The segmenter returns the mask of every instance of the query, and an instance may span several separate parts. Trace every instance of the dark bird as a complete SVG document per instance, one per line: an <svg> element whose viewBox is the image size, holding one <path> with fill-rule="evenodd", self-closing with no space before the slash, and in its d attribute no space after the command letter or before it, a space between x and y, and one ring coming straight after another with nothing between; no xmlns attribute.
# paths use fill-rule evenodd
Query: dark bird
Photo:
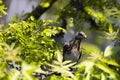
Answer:
<svg viewBox="0 0 120 80"><path fill-rule="evenodd" d="M78 62L82 54L81 45L80 45L82 40L87 38L86 34L84 32L80 31L78 31L75 35L74 39L73 39L70 41L64 44L63 49L63 61L67 60L71 60L73 62Z"/></svg>

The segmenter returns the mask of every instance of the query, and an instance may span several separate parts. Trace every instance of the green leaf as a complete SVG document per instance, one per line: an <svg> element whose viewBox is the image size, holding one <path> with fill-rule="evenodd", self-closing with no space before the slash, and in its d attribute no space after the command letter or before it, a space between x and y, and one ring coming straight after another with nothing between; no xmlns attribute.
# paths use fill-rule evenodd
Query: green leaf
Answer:
<svg viewBox="0 0 120 80"><path fill-rule="evenodd" d="M80 68L79 69L81 68L82 70L84 66L85 68L85 73L88 73L92 71L93 69L93 67L95 63L93 60L85 60L83 61L74 67Z"/></svg>
<svg viewBox="0 0 120 80"><path fill-rule="evenodd" d="M76 62L72 63L70 63L62 67L67 68L68 68L76 64Z"/></svg>
<svg viewBox="0 0 120 80"><path fill-rule="evenodd" d="M65 61L61 64L65 65L72 62L73 61L67 60Z"/></svg>
<svg viewBox="0 0 120 80"><path fill-rule="evenodd" d="M88 74L86 76L86 80L91 80L90 77L91 77L91 73L89 71Z"/></svg>
<svg viewBox="0 0 120 80"><path fill-rule="evenodd" d="M104 56L106 57L116 54L118 54L116 53L120 51L120 47L113 47L110 45L106 47L104 52Z"/></svg>
<svg viewBox="0 0 120 80"><path fill-rule="evenodd" d="M113 27L111 23L109 26L109 33L112 33L113 32L113 28L111 27Z"/></svg>
<svg viewBox="0 0 120 80"><path fill-rule="evenodd" d="M7 80L18 80L20 75L20 72L16 70L14 71L12 71L8 73Z"/></svg>
<svg viewBox="0 0 120 80"><path fill-rule="evenodd" d="M74 18L70 18L68 21L68 25L69 27L73 27L74 25Z"/></svg>
<svg viewBox="0 0 120 80"><path fill-rule="evenodd" d="M82 49L83 53L88 53L88 54L92 53L96 53L101 52L101 49L96 45L89 43L83 43L81 44L83 49L83 51Z"/></svg>
<svg viewBox="0 0 120 80"><path fill-rule="evenodd" d="M71 71L69 71L71 66L75 65L75 63L71 63L64 65L62 65L64 64L58 61L55 61L51 64L47 63L47 65L51 67L51 71L54 72L61 73L62 75L62 76L66 77L70 76L71 78L75 79L75 77ZM68 63L68 62L67 61L67 63Z"/></svg>
<svg viewBox="0 0 120 80"><path fill-rule="evenodd" d="M33 22L35 19L32 15L30 18Z"/></svg>
<svg viewBox="0 0 120 80"><path fill-rule="evenodd" d="M117 67L120 67L120 66L115 60L108 58L104 58L100 60L103 62Z"/></svg>
<svg viewBox="0 0 120 80"><path fill-rule="evenodd" d="M41 5L43 8L46 8L50 6L50 2L42 2Z"/></svg>
<svg viewBox="0 0 120 80"><path fill-rule="evenodd" d="M39 68L39 65L35 65L34 63L32 64L28 64L25 62L23 62L22 65L22 72L23 78L22 76L23 80L36 80L36 79L32 74L32 73L37 71L35 70L39 70L40 66Z"/></svg>
<svg viewBox="0 0 120 80"><path fill-rule="evenodd" d="M0 78L5 77L6 76L5 72L7 71L7 64L4 60L3 62L3 58L2 60L0 56Z"/></svg>
<svg viewBox="0 0 120 80"><path fill-rule="evenodd" d="M54 76L50 76L46 78L44 79L46 80L73 80L73 79L60 76L58 76L52 75Z"/></svg>
<svg viewBox="0 0 120 80"><path fill-rule="evenodd" d="M98 68L109 74L111 78L115 79L118 78L119 75L113 70L105 64L101 62L99 62L95 64Z"/></svg>
<svg viewBox="0 0 120 80"><path fill-rule="evenodd" d="M106 57L113 55L112 54L112 46L108 46L105 48L104 55Z"/></svg>
<svg viewBox="0 0 120 80"><path fill-rule="evenodd" d="M90 15L94 17L96 19L102 22L105 22L107 19L107 17L102 13L98 11L96 11L90 7L88 6L86 7L85 8L86 12Z"/></svg>
<svg viewBox="0 0 120 80"><path fill-rule="evenodd" d="M101 80L106 80L106 75L103 73L101 73Z"/></svg>
<svg viewBox="0 0 120 80"><path fill-rule="evenodd" d="M55 53L57 54L57 59L60 63L61 62L63 61L63 57L60 51L58 49Z"/></svg>

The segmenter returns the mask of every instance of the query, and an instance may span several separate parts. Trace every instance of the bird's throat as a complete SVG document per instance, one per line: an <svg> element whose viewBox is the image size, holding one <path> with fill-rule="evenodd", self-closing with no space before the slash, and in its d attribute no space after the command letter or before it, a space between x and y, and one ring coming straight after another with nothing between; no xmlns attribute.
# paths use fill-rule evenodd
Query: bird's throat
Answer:
<svg viewBox="0 0 120 80"><path fill-rule="evenodd" d="M81 40L78 40L77 50L79 51L80 47Z"/></svg>
<svg viewBox="0 0 120 80"><path fill-rule="evenodd" d="M74 40L72 46L72 47L77 49L79 52L81 41L82 40Z"/></svg>

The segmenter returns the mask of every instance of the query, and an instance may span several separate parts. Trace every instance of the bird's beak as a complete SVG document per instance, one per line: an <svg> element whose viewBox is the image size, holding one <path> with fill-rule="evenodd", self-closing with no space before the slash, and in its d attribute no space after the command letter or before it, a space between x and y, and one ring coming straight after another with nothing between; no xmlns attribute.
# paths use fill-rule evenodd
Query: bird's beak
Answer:
<svg viewBox="0 0 120 80"><path fill-rule="evenodd" d="M86 41L87 37L84 33L83 38L84 39L85 39Z"/></svg>

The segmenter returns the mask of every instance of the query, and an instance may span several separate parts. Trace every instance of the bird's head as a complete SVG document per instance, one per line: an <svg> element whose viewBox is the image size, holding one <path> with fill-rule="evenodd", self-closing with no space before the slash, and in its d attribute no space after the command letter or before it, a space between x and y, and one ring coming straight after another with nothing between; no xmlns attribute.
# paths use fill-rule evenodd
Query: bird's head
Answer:
<svg viewBox="0 0 120 80"><path fill-rule="evenodd" d="M76 41L77 40L86 39L87 38L86 34L82 31L78 31L75 36Z"/></svg>

